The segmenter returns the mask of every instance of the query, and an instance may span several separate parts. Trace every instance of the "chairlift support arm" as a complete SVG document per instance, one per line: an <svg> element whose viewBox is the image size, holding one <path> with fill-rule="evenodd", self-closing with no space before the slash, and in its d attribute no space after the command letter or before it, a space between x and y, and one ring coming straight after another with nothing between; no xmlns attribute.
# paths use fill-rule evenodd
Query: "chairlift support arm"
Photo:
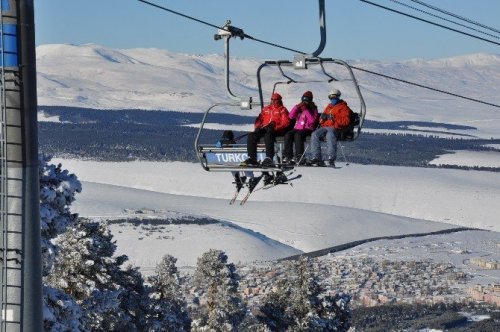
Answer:
<svg viewBox="0 0 500 332"><path fill-rule="evenodd" d="M224 54L226 62L225 71L225 78L226 90L228 95L231 99L240 102L240 109L251 109L252 105L252 97L244 96L238 96L231 92L229 75L230 71L230 48L229 46L231 37L238 37L244 40L245 34L243 30L230 25L231 21L227 19L223 29L218 30L217 34L214 35L214 40L224 39Z"/></svg>
<svg viewBox="0 0 500 332"><path fill-rule="evenodd" d="M232 26L230 20L226 20L225 24L222 29L217 30L219 31L214 36L214 40L224 39L225 45L225 57L226 61L225 74L225 79L227 94L232 100L239 101L242 109L250 109L254 105L258 105L263 106L262 94L260 90L260 103L252 103L252 97L240 96L235 95L231 90L229 77L230 67L229 60L230 56L229 45L229 41L231 37L239 37L242 41L247 36L242 29ZM318 0L319 8L320 38L320 42L317 49L311 54L312 57L316 57L320 55L324 49L326 44L326 29L325 0ZM296 81L286 75L285 75L280 66L280 70L283 76L290 80L292 82ZM332 79L330 80L336 80L332 76L328 75L321 64L324 73ZM301 54L301 56L305 56L305 54Z"/></svg>
<svg viewBox="0 0 500 332"><path fill-rule="evenodd" d="M201 158L200 154L198 153L200 149L199 140L205 124L208 115L211 110L216 107L223 106L237 107L241 105L238 103L232 103L226 102L224 103L217 103L208 108L205 112L197 134L195 140L194 144L195 150L197 154L197 157L203 169L204 169L209 172L209 168L205 166L202 159Z"/></svg>
<svg viewBox="0 0 500 332"><path fill-rule="evenodd" d="M320 31L320 43L317 49L317 50L312 53L312 57L317 57L321 54L325 47L326 43L326 29L325 8L325 0L319 0L319 9Z"/></svg>

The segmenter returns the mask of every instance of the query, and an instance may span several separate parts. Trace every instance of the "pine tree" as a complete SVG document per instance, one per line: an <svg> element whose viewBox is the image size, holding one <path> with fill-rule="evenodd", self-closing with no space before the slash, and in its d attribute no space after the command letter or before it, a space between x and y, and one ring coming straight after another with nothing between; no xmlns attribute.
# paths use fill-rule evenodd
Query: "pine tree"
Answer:
<svg viewBox="0 0 500 332"><path fill-rule="evenodd" d="M291 305L289 315L295 318L294 328L291 330L304 331L324 331L323 322L319 316L321 308L320 296L321 292L317 276L314 272L314 268L311 261L307 258L302 257L297 261L292 263L292 268L295 278L292 277L290 286L291 292Z"/></svg>
<svg viewBox="0 0 500 332"><path fill-rule="evenodd" d="M88 298L94 290L114 290L119 288L112 279L114 270L119 269L121 264L127 259L123 256L116 258L112 257L116 249L116 245L111 241L112 236L107 227L103 224L87 220L81 219L79 223L72 227L59 238L58 243L60 249L60 253L53 272L48 279L51 284L63 290L78 301L82 301Z"/></svg>
<svg viewBox="0 0 500 332"><path fill-rule="evenodd" d="M259 308L260 313L257 317L259 321L266 324L271 331L286 331L293 323L293 317L289 317L287 311L289 304L290 291L285 280L278 280L274 290L265 295L263 301L263 305Z"/></svg>
<svg viewBox="0 0 500 332"><path fill-rule="evenodd" d="M44 331L65 332L74 332L87 331L83 325L82 310L81 306L76 303L72 297L60 290L49 286L44 286L43 289L44 313Z"/></svg>
<svg viewBox="0 0 500 332"><path fill-rule="evenodd" d="M61 164L55 165L50 163L50 157L39 155L39 162L40 198L40 207L43 271L44 275L48 275L52 268L57 247L51 241L65 231L67 227L75 223L77 215L70 213L70 207L75 198L76 193L81 192L81 185L76 176L63 169Z"/></svg>
<svg viewBox="0 0 500 332"><path fill-rule="evenodd" d="M239 279L234 264L228 262L228 257L223 251L212 249L198 258L195 279L197 284L205 293L203 297L205 302L192 325L192 331L233 331L237 330L238 326L245 316L246 308L238 291Z"/></svg>
<svg viewBox="0 0 500 332"><path fill-rule="evenodd" d="M302 256L298 261L289 262L289 278L279 283L275 291L267 295L264 299L260 311L264 315L258 319L264 323L273 331L347 331L350 327L350 312L348 305L350 298L340 294L323 296L324 291L320 284L317 274L311 260Z"/></svg>
<svg viewBox="0 0 500 332"><path fill-rule="evenodd" d="M117 331L124 326L130 326L131 318L124 313L119 307L119 297L121 293L121 290L108 290L94 290L89 297L81 301L80 302L85 311L85 318L84 320L86 328L90 331Z"/></svg>
<svg viewBox="0 0 500 332"><path fill-rule="evenodd" d="M120 308L125 312L127 316L131 318L131 323L117 330L118 331L134 331L134 328L126 326L133 326L139 331L144 331L148 315L149 317L148 308L150 300L149 297L149 290L146 286L142 275L139 270L139 268L129 265L124 268L116 270L116 274L113 274L113 279L122 291L119 296ZM124 263L123 262L119 262L120 266Z"/></svg>
<svg viewBox="0 0 500 332"><path fill-rule="evenodd" d="M60 252L51 276L46 279L54 287L61 289L71 296L84 308L87 327L93 331L129 331L140 330L145 323L147 295L142 277L136 268L122 268L123 263L128 259L125 255L113 257L116 247L108 227L104 224L82 219L78 223L66 231L58 240Z"/></svg>
<svg viewBox="0 0 500 332"><path fill-rule="evenodd" d="M52 271L58 247L52 241L76 221L76 214L71 214L69 209L71 204L75 199L75 194L81 192L81 185L76 176L63 169L61 164L56 165L50 164L50 157L39 156L40 203L42 259L44 280L43 297L43 309L44 329L52 331L85 331L83 324L83 309L73 298L61 290L45 284L46 278Z"/></svg>
<svg viewBox="0 0 500 332"><path fill-rule="evenodd" d="M191 322L188 313L187 304L181 292L180 285L180 278L176 263L177 259L170 255L165 255L157 265L156 269L156 273L150 280L152 289L149 306L150 306L148 321L146 327L148 331L189 331Z"/></svg>

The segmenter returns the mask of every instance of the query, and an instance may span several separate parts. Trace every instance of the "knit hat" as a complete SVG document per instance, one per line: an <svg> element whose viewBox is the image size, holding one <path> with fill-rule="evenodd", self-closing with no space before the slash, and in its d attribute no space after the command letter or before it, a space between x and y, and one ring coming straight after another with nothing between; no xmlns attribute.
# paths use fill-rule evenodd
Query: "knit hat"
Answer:
<svg viewBox="0 0 500 332"><path fill-rule="evenodd" d="M311 102L313 99L313 93L311 91L307 91L303 94L302 99L302 101L306 102L304 101Z"/></svg>
<svg viewBox="0 0 500 332"><path fill-rule="evenodd" d="M281 100L282 98L282 96L278 93L273 93L271 97L271 100Z"/></svg>

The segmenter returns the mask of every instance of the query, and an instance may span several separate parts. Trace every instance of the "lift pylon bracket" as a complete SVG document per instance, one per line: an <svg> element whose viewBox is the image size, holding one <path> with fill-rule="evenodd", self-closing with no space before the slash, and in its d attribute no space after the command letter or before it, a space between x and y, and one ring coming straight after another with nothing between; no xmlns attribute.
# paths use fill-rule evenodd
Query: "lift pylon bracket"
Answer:
<svg viewBox="0 0 500 332"><path fill-rule="evenodd" d="M242 41L246 35L243 30L243 29L238 28L230 25L231 21L230 20L226 20L226 22L224 26L220 29L218 29L217 34L214 35L214 40L219 40L224 38L239 37Z"/></svg>

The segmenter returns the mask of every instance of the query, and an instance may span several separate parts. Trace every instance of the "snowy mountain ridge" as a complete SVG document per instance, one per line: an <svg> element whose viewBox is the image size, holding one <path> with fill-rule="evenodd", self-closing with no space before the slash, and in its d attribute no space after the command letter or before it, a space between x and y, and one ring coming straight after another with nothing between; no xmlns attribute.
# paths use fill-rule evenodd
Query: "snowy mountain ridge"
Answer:
<svg viewBox="0 0 500 332"><path fill-rule="evenodd" d="M38 104L42 106L68 106L116 110L123 109L168 110L183 112L203 112L216 103L232 101L228 96L225 79L225 60L223 55L193 55L176 53L159 49L113 49L91 44L77 46L59 44L37 46ZM467 125L472 121L482 137L497 137L500 130L500 117L496 107L470 101L457 97L402 83L355 69L355 74L367 106L367 119L382 121L420 121L452 123ZM356 67L471 98L500 105L500 54L470 54L451 58L434 60L414 59L398 62L386 62L359 60L347 61ZM325 68L328 74L336 78L337 82L327 83L327 78L319 69L298 72L285 68L286 75L298 81L309 81L309 84L281 84L276 87L284 98L284 105L290 109L306 89L314 92L316 103L322 107L328 102L326 96L331 88L341 89L344 98L356 111L360 104L353 85L344 67L326 63ZM257 59L230 58L230 89L236 96L251 97L258 103L257 69L263 62ZM287 82L276 67L266 67L261 73L263 94L266 102L275 82ZM238 107L217 107L214 112L244 114ZM251 111L245 111L245 115L257 115L259 108L256 104Z"/></svg>

